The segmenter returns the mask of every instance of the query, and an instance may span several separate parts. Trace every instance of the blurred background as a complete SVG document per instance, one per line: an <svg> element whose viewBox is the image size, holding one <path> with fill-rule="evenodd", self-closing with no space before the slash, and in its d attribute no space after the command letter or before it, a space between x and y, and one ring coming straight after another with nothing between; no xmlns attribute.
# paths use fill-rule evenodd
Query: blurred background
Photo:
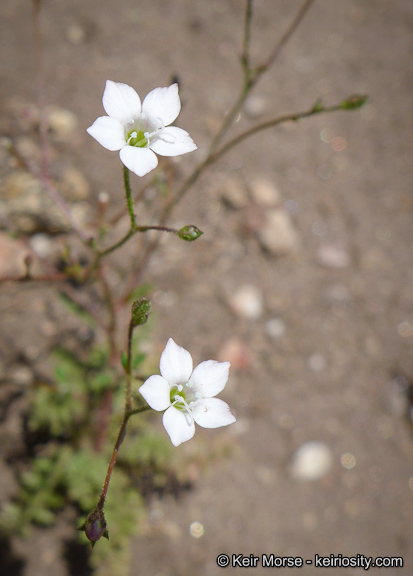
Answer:
<svg viewBox="0 0 413 576"><path fill-rule="evenodd" d="M176 495L150 497L130 561L130 575L165 576L216 575L218 553L291 556L314 560L314 555L402 556L404 568L387 568L386 576L412 573L413 477L412 403L413 399L412 174L413 4L408 0L317 0L278 59L248 99L232 133L282 114L308 110L320 97L327 106L355 93L369 95L368 104L359 111L322 115L263 132L242 143L204 175L173 214L171 225L196 224L205 234L193 245L165 236L141 279L152 286L150 297L156 316L146 349L156 370L160 353L169 337L190 351L196 364L208 358L232 361L230 381L221 397L230 404L239 421L226 429L197 430L196 439L176 449L195 462L187 473L192 489ZM51 161L52 175L64 183L76 215L86 226L96 215L96 200L107 193L110 213L116 213L124 204L120 160L89 137L85 131L103 111L101 99L106 79L131 84L142 97L156 86L167 86L177 74L183 107L177 124L189 132L200 149L176 161L177 174L184 176L199 162L241 87L240 56L245 3L238 0L44 1L41 16L44 45L44 96L53 113ZM50 349L58 342L74 339L79 347L88 335L59 303L55 285L0 285L1 503L15 495L15 476L28 390L48 367ZM33 125L37 82L29 3L23 0L4 0L0 5L0 130L31 158L38 159L38 148L28 134ZM84 551L69 561L63 545L69 529L62 518L53 528L35 530L30 539L1 539L0 575L61 576L91 574ZM18 274L28 245L9 239L9 209L25 185L14 180L17 167L3 146L0 152L0 276ZM251 57L257 64L270 52L303 3L298 0L255 0L252 30ZM53 251L53 238L48 231L31 230L24 217L19 227L30 235L30 248L46 257ZM139 247L133 242L118 253L111 280L115 290ZM320 574L314 564L300 569L307 576ZM335 576L349 574L349 569L335 568ZM132 186L139 188L139 179L132 175ZM125 219L118 230L128 229ZM260 565L253 574L265 573ZM350 574L364 574L362 567Z"/></svg>

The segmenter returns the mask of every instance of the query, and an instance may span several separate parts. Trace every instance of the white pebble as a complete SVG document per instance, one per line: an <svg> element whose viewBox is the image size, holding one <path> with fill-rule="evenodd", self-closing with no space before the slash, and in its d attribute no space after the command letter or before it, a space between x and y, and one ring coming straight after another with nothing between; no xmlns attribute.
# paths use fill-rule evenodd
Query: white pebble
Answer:
<svg viewBox="0 0 413 576"><path fill-rule="evenodd" d="M283 321L279 318L273 318L267 322L266 327L266 333L272 338L277 339L275 338L280 338L284 335L285 331L285 325Z"/></svg>
<svg viewBox="0 0 413 576"><path fill-rule="evenodd" d="M51 255L53 248L53 241L49 235L42 233L37 233L32 236L30 240L30 245L34 252L41 258L47 258Z"/></svg>
<svg viewBox="0 0 413 576"><path fill-rule="evenodd" d="M245 111L248 116L252 118L256 118L263 114L265 109L266 105L264 98L257 96L251 96L246 99L244 106Z"/></svg>
<svg viewBox="0 0 413 576"><path fill-rule="evenodd" d="M318 480L327 474L331 469L333 460L330 448L325 444L321 442L312 441L304 444L297 450L293 456L291 470L292 477L298 481L313 481Z"/></svg>
<svg viewBox="0 0 413 576"><path fill-rule="evenodd" d="M275 207L281 205L281 196L279 191L272 181L261 178L253 180L250 186L251 195L257 204L263 207Z"/></svg>
<svg viewBox="0 0 413 576"><path fill-rule="evenodd" d="M251 319L257 319L263 314L263 300L261 291L257 287L250 285L242 285L230 299L230 305L233 311L240 316Z"/></svg>
<svg viewBox="0 0 413 576"><path fill-rule="evenodd" d="M350 259L349 255L346 250L341 247L337 246L324 244L318 249L317 254L318 260L320 264L326 267L335 268L346 268L350 263Z"/></svg>

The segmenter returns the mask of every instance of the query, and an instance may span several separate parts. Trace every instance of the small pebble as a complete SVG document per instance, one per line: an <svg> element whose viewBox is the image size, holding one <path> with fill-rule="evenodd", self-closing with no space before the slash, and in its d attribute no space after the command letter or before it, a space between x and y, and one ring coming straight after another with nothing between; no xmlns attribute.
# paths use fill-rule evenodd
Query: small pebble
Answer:
<svg viewBox="0 0 413 576"><path fill-rule="evenodd" d="M348 252L343 248L338 246L323 244L325 245L320 246L317 253L318 262L323 266L327 267L340 269L345 268L350 264L350 258Z"/></svg>
<svg viewBox="0 0 413 576"><path fill-rule="evenodd" d="M248 205L249 201L248 197L247 192L242 182L238 179L233 177L225 180L219 187L219 191L222 198L225 203L230 207L234 209L239 209L243 208Z"/></svg>
<svg viewBox="0 0 413 576"><path fill-rule="evenodd" d="M33 250L38 257L43 258L48 258L52 254L53 248L53 241L52 237L46 234L38 233L31 236L30 241L30 245Z"/></svg>
<svg viewBox="0 0 413 576"><path fill-rule="evenodd" d="M250 351L249 347L247 343L241 340L236 338L232 338L224 343L220 351L218 358L219 361L227 361L231 362L231 367L235 369L242 370L247 369L250 365Z"/></svg>
<svg viewBox="0 0 413 576"><path fill-rule="evenodd" d="M280 206L282 199L279 191L272 181L261 178L259 178L252 181L250 188L251 194L254 200L258 205L266 208Z"/></svg>
<svg viewBox="0 0 413 576"><path fill-rule="evenodd" d="M67 29L66 34L67 32L67 37L72 44L77 45L81 44L84 41L85 37L85 31L80 25L76 24L71 24Z"/></svg>
<svg viewBox="0 0 413 576"><path fill-rule="evenodd" d="M325 359L323 355L318 353L316 353L311 355L308 359L308 366L312 371L316 372L320 372L325 369L326 365L326 363Z"/></svg>
<svg viewBox="0 0 413 576"><path fill-rule="evenodd" d="M22 365L17 365L8 372L12 381L21 386L27 386L31 384L33 380L33 375L32 371L29 367Z"/></svg>
<svg viewBox="0 0 413 576"><path fill-rule="evenodd" d="M244 109L247 115L251 118L257 118L262 115L265 110L266 103L263 97L252 95L254 96L249 96L246 100L244 105Z"/></svg>
<svg viewBox="0 0 413 576"><path fill-rule="evenodd" d="M293 479L300 481L314 481L318 480L327 474L331 469L333 461L331 450L327 445L322 442L311 441L304 444L294 453L292 461L291 471Z"/></svg>
<svg viewBox="0 0 413 576"><path fill-rule="evenodd" d="M58 138L64 139L70 136L74 131L77 127L78 123L78 119L74 113L68 110L63 109L56 107L50 107L48 117L49 126Z"/></svg>
<svg viewBox="0 0 413 576"><path fill-rule="evenodd" d="M290 217L283 209L272 209L267 212L265 222L258 234L259 241L264 249L274 256L284 256L293 254L297 252L299 242L297 234Z"/></svg>
<svg viewBox="0 0 413 576"><path fill-rule="evenodd" d="M230 298L229 302L231 309L238 315L250 319L257 319L263 314L263 299L261 291L257 287L250 285L242 285Z"/></svg>
<svg viewBox="0 0 413 576"><path fill-rule="evenodd" d="M266 327L265 327L267 335L274 339L281 338L285 333L285 325L283 321L279 318L273 318L267 322Z"/></svg>

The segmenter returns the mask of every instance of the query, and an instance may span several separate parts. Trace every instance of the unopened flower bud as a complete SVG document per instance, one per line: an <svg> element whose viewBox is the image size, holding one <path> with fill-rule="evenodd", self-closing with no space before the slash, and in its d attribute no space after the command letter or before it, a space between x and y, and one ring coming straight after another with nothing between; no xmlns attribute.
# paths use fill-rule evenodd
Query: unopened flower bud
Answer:
<svg viewBox="0 0 413 576"><path fill-rule="evenodd" d="M198 239L203 233L200 229L193 225L188 225L183 227L178 231L177 235L182 239L186 241L193 241Z"/></svg>
<svg viewBox="0 0 413 576"><path fill-rule="evenodd" d="M362 107L367 101L368 97L365 95L353 95L344 100L341 104L341 109L346 110L354 110Z"/></svg>
<svg viewBox="0 0 413 576"><path fill-rule="evenodd" d="M135 301L132 306L132 310L131 314L132 314L131 320L133 327L144 324L148 321L147 320L150 313L150 302L147 298L142 298L142 299Z"/></svg>
<svg viewBox="0 0 413 576"><path fill-rule="evenodd" d="M85 532L86 536L91 543L93 548L96 542L103 537L109 539L109 534L107 528L105 517L102 509L97 508L91 513L90 513L81 529Z"/></svg>

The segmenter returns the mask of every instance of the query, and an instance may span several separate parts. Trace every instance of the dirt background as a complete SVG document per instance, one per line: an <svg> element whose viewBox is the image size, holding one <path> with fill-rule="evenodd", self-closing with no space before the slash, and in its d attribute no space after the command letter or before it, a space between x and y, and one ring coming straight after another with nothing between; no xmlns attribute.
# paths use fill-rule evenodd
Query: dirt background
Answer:
<svg viewBox="0 0 413 576"><path fill-rule="evenodd" d="M314 560L314 555L404 556L404 567L370 571L393 576L413 572L413 439L409 414L413 373L412 170L412 91L413 3L409 0L317 0L273 68L258 86L235 131L279 114L309 109L320 96L329 105L352 93L368 93L370 102L359 112L319 116L257 135L234 150L205 175L174 214L173 223L194 223L206 233L192 246L167 237L144 275L156 288L152 299L158 315L151 351L157 358L169 336L191 351L196 363L210 357L233 360L231 379L222 397L230 403L239 421L227 429L196 432L210 446L230 445L233 451L196 481L196 489L177 502L168 499L153 502L142 538L136 540L130 575L164 576L215 575L222 570L215 565L218 553L293 556ZM188 130L200 149L180 160L179 170L186 174L200 159L242 82L238 61L245 3L237 0L45 1L42 17L45 48L45 82L47 102L74 113L78 123L68 138L56 139L51 159L53 175L75 166L91 186L82 202L92 208L100 191L110 194L110 210L123 205L118 155L102 149L84 130L102 113L101 98L106 79L132 84L142 97L154 87L168 85L173 74L179 74L183 110L176 124ZM2 286L0 346L3 393L2 456L7 460L18 447L22 391L47 358L48 350L58 340L76 333L70 319L62 321L52 286ZM36 79L28 0L3 0L0 4L0 108L3 134L16 138L27 133L18 113L19 103L36 103ZM59 525L52 531L38 531L34 541L3 543L1 574L30 576L82 574L80 566L70 568L62 556L61 539L67 530ZM258 197L254 183L263 177L279 194L297 241L283 258L263 250L258 238L269 208ZM283 32L302 3L295 0L257 0L252 31L252 57L265 56ZM323 442L331 456L331 469L316 481L297 480L292 473L295 451L309 440ZM234 297L242 285L254 285L253 304L262 301L262 309L253 319L234 309ZM22 255L2 236L1 256L3 275ZM1 464L2 502L14 491L10 468ZM278 571L282 574L319 575L315 565ZM0 159L3 177L15 168L2 150ZM336 568L335 576L364 574L364 569ZM203 535L196 539L189 533L192 522L202 523ZM258 575L267 570L260 567L242 571ZM129 263L134 244L123 253Z"/></svg>

